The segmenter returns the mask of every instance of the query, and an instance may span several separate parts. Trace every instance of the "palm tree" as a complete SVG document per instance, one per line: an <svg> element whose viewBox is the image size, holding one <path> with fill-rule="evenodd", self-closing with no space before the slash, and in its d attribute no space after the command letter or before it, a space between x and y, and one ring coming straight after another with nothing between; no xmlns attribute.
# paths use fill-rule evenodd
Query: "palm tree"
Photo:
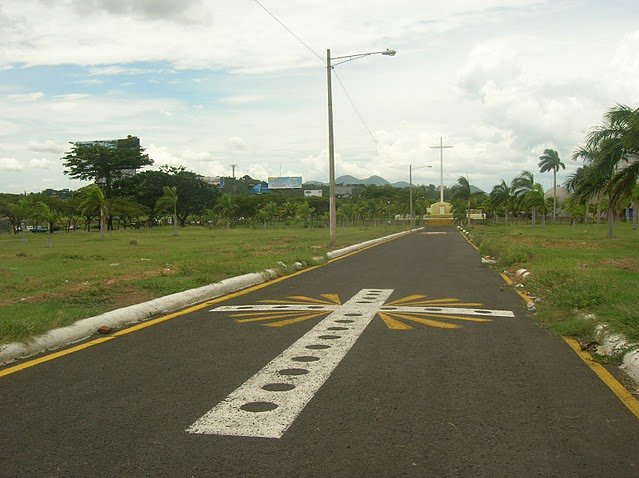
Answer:
<svg viewBox="0 0 639 478"><path fill-rule="evenodd" d="M88 211L98 209L99 207L100 219L100 239L104 240L104 232L106 228L106 219L108 215L108 202L101 188L96 184L92 184L79 189L83 197L80 207L83 215L86 215Z"/></svg>
<svg viewBox="0 0 639 478"><path fill-rule="evenodd" d="M494 209L496 214L498 210L503 208L505 216L505 223L508 224L508 220L512 198L512 189L503 178L499 185L494 186L489 196L489 204Z"/></svg>
<svg viewBox="0 0 639 478"><path fill-rule="evenodd" d="M467 177L460 176L457 181L457 185L453 186L452 193L452 198L456 200L463 201L466 206L467 224L470 225L470 201L472 194L471 187Z"/></svg>
<svg viewBox="0 0 639 478"><path fill-rule="evenodd" d="M565 165L559 157L557 151L550 149L545 149L543 154L539 158L540 160L538 165L542 174L551 170L553 171L553 224L556 220L556 194L557 190L556 181L556 173L560 168L565 169Z"/></svg>
<svg viewBox="0 0 639 478"><path fill-rule="evenodd" d="M316 209L310 207L308 201L304 201L306 202L296 204L296 217L300 218L304 223L304 227L309 227L309 231L312 227L312 216ZM310 219L310 224L308 223Z"/></svg>
<svg viewBox="0 0 639 478"><path fill-rule="evenodd" d="M263 219L265 228L268 221L273 221L277 216L278 211L278 207L276 203L272 201L265 204L260 208L258 212L259 216Z"/></svg>
<svg viewBox="0 0 639 478"><path fill-rule="evenodd" d="M535 184L533 172L527 171L523 171L520 175L514 178L512 182L512 189L514 197L515 197L519 207L527 209L524 198L533 188ZM536 207L532 207L532 222L534 226L536 218Z"/></svg>
<svg viewBox="0 0 639 478"><path fill-rule="evenodd" d="M534 183L533 187L524 195L523 199L523 203L526 208L532 208L532 226L536 226L536 211L538 207L542 212L542 225L545 225L545 208L544 193L543 186L538 183Z"/></svg>
<svg viewBox="0 0 639 478"><path fill-rule="evenodd" d="M604 116L604 121L587 136L585 147L579 148L573 155L573 159L582 159L596 170L595 176L603 180L596 187L597 191L604 193L608 196L609 202L608 211L609 237L614 237L614 212L619 209L625 199L631 196L633 189L639 179L639 108L633 110L629 107L624 105L617 105L609 110Z"/></svg>
<svg viewBox="0 0 639 478"><path fill-rule="evenodd" d="M214 207L214 211L218 213L220 217L224 219L227 225L227 229L230 228L231 223L235 220L238 210L238 206L234 196L227 194L223 194L219 199L217 203Z"/></svg>
<svg viewBox="0 0 639 478"><path fill-rule="evenodd" d="M177 223L177 200L178 202L177 188L175 187L163 186L163 195L157 200L156 205L156 209L161 210L171 210L172 214L172 220L174 227L174 236L178 236Z"/></svg>
<svg viewBox="0 0 639 478"><path fill-rule="evenodd" d="M47 224L48 234L48 247L52 249L53 245L52 238L54 222L58 219L58 215L56 211L52 210L47 204L42 201L34 201L30 206L30 214L36 221L40 220L44 220Z"/></svg>
<svg viewBox="0 0 639 478"><path fill-rule="evenodd" d="M612 149L608 149L609 146L601 150L585 147L579 148L573 155L573 159L583 159L586 163L583 167L579 168L575 175L566 182L567 187L573 190L575 195L585 202L606 193L608 200L607 212L608 228L608 238L615 238L615 229L614 214L617 206L613 200L613 181L614 173L618 160L616 157L619 152Z"/></svg>

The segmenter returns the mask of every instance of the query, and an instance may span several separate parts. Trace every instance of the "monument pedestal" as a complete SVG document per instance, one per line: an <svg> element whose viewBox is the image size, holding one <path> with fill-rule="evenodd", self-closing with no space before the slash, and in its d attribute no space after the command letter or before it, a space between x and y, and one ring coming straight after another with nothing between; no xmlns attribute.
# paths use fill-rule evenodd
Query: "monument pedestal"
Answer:
<svg viewBox="0 0 639 478"><path fill-rule="evenodd" d="M454 225L454 220L452 212L452 205L449 203L440 201L432 204L428 211L429 213L426 219L426 225Z"/></svg>

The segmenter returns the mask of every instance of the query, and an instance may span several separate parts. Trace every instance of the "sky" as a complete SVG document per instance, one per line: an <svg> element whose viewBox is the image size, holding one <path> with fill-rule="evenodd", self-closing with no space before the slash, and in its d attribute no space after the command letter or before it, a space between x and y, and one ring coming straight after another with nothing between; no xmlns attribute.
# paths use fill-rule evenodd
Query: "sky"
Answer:
<svg viewBox="0 0 639 478"><path fill-rule="evenodd" d="M413 184L440 184L440 140L453 147L444 150L444 183L450 187L462 175L485 192L529 169L546 190L552 186L552 173L539 173L539 157L547 147L557 150L567 168L558 174L559 184L580 165L570 157L607 110L619 103L639 108L639 3L635 0L394 0L328 0L3 0L0 4L0 192L18 193L81 187L86 183L65 176L62 158L73 142L138 136L157 169L163 165L182 166L203 176L231 176L233 163L236 175L266 180L270 176L302 176L305 181L328 181L327 48L333 57L395 49L396 56L372 55L335 66L332 77L336 175L381 176L392 182L408 181L411 168Z"/></svg>

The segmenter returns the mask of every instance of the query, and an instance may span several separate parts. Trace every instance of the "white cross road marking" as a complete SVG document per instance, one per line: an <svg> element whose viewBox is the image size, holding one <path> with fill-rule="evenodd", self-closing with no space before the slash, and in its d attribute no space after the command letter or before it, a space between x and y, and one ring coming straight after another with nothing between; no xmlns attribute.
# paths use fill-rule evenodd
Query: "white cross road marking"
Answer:
<svg viewBox="0 0 639 478"><path fill-rule="evenodd" d="M190 433L273 438L280 438L342 360L377 313L394 314L407 314L431 316L441 314L447 318L464 319L444 314L486 317L514 317L513 311L437 306L426 306L405 304L393 305L383 305L395 290L391 289L363 289L343 305L331 304L306 304L302 303L225 306L214 308L210 312L246 312L250 317L251 313L286 312L325 312L329 314L298 340L193 424L186 431Z"/></svg>
<svg viewBox="0 0 639 478"><path fill-rule="evenodd" d="M187 429L188 433L274 438L280 438L338 365L392 293L393 289L365 289L337 308L287 349Z"/></svg>

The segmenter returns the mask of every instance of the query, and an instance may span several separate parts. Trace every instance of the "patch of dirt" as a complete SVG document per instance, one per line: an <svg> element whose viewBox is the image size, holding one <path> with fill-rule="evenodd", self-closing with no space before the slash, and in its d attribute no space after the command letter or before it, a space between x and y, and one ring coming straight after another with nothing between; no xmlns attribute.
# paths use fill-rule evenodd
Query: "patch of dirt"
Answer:
<svg viewBox="0 0 639 478"><path fill-rule="evenodd" d="M597 262L597 264L606 267L621 269L639 273L639 259L627 257L622 259L609 258L603 259Z"/></svg>
<svg viewBox="0 0 639 478"><path fill-rule="evenodd" d="M120 308L144 302L154 299L154 295L147 291L139 289L130 288L121 290L118 293L108 305L114 310Z"/></svg>
<svg viewBox="0 0 639 478"><path fill-rule="evenodd" d="M545 248L556 249L580 249L593 250L600 249L604 246L599 242L593 241L567 240L547 240L542 243Z"/></svg>
<svg viewBox="0 0 639 478"><path fill-rule="evenodd" d="M31 295L17 299L10 299L0 300L0 306L9 305L19 302L35 303L57 298L68 298L79 294L86 290L98 288L103 289L107 292L113 290L117 286L129 281L160 276L171 276L179 273L179 268L171 266L172 267L163 267L127 274L123 274L99 281L85 281L70 283L60 287L55 291L49 291ZM150 293L130 287L126 289L119 289L115 295L118 306L130 305L153 298ZM116 297L121 294L123 295L122 299ZM141 296L137 300L135 296ZM120 299L123 305L119 305Z"/></svg>

